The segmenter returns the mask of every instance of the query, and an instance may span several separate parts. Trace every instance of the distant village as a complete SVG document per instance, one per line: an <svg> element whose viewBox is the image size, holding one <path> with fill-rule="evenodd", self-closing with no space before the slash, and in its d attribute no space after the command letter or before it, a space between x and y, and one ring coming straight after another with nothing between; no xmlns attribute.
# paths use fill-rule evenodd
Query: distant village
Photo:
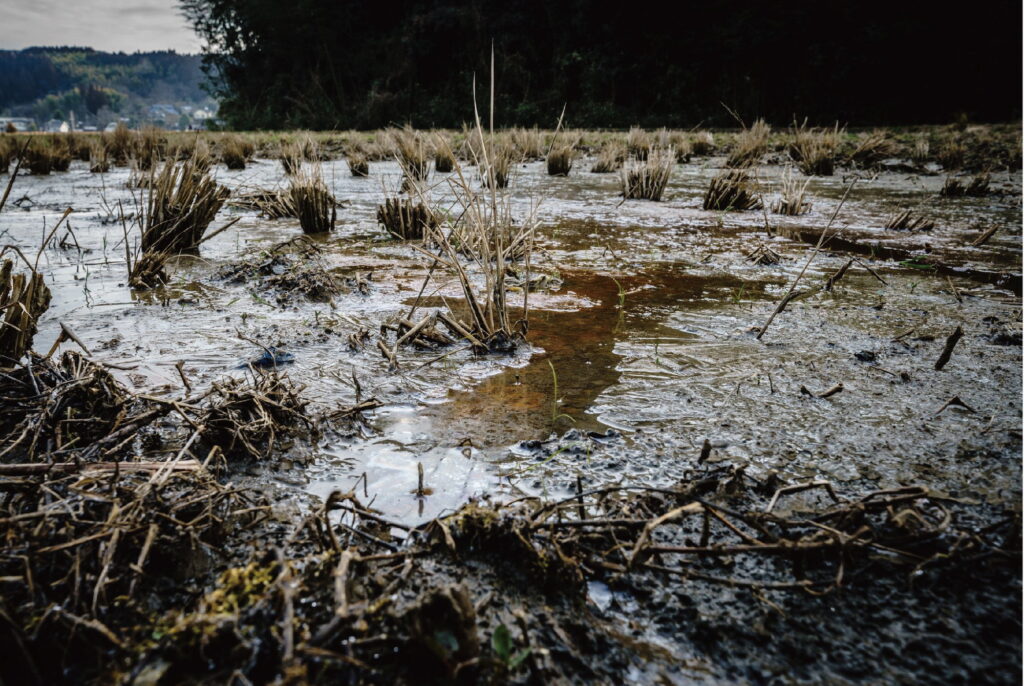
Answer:
<svg viewBox="0 0 1024 686"><path fill-rule="evenodd" d="M216 113L206 108L189 105L153 104L143 108L138 116L134 117L115 116L102 127L88 120L78 121L74 111L70 112L67 119L54 118L43 121L38 121L32 117L0 116L0 131L37 132L60 133L74 131L113 131L120 122L131 128L140 128L144 126L155 126L168 130L205 130L216 124Z"/></svg>

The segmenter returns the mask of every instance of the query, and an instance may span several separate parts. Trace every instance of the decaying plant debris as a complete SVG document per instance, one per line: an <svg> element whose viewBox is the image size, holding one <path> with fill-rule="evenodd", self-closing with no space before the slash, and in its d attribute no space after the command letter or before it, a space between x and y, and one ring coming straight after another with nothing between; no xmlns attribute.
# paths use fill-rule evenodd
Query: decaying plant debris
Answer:
<svg viewBox="0 0 1024 686"><path fill-rule="evenodd" d="M299 435L308 435L315 429L306 412L307 402L302 397L303 387L294 385L282 371L255 371L246 379L231 378L214 384L208 398L208 406L200 417L202 429L199 434L202 443L218 448L228 458L241 457L256 460L268 460L279 447L280 440Z"/></svg>
<svg viewBox="0 0 1024 686"><path fill-rule="evenodd" d="M944 197L985 197L989 192L990 178L990 174L986 172L975 176L965 183L962 180L955 177L948 177L945 182L943 187L939 193Z"/></svg>
<svg viewBox="0 0 1024 686"><path fill-rule="evenodd" d="M905 209L894 214L886 221L885 228L890 230L911 231L932 231L935 227L935 221L918 214L913 209Z"/></svg>
<svg viewBox="0 0 1024 686"><path fill-rule="evenodd" d="M915 485L846 498L821 481L784 486L750 479L743 470L720 466L666 488L615 486L584 488L563 500L523 500L505 505L477 502L415 527L389 521L353 492L336 491L306 515L285 520L272 516L268 500L225 484L212 468L187 458L187 445L172 458L147 463L20 476L3 506L8 544L0 561L4 581L3 630L12 645L2 668L5 678L19 681L101 683L126 678L160 684L244 678L251 683L290 679L306 683L426 681L615 680L617 659L587 659L595 649L617 655L624 650L616 625L582 614L590 583L604 584L636 596L674 587L682 593L635 611L676 640L715 650L705 640L709 625L691 622L696 607L723 594L736 594L754 608L770 593L776 602L826 605L875 585L894 589L913 578L915 586L948 587L966 574L998 578L1020 562L1020 530L1009 517L977 530L972 507ZM809 509L790 502L815 490L832 502ZM647 656L664 671L679 668L671 654ZM195 580L202 593L175 591L174 579ZM62 674L60 666L70 659L75 672Z"/></svg>
<svg viewBox="0 0 1024 686"><path fill-rule="evenodd" d="M301 236L278 244L222 269L219 274L224 279L235 282L258 282L258 289L271 292L273 300L283 307L299 295L311 301L330 303L347 286L365 293L368 289L368 279L360 275L344 281L330 272L324 260L322 248L305 237Z"/></svg>

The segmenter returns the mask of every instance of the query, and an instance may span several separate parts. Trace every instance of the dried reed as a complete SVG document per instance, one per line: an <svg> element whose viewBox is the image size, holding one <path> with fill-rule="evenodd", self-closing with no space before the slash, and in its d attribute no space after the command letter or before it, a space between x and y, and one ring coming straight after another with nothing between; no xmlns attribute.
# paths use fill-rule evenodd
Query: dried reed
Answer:
<svg viewBox="0 0 1024 686"><path fill-rule="evenodd" d="M884 228L891 230L920 231L932 231L935 227L935 222L927 217L921 216L917 216L913 210L907 209L896 213L889 218L886 223Z"/></svg>
<svg viewBox="0 0 1024 686"><path fill-rule="evenodd" d="M746 169L733 169L724 171L714 177L704 197L703 204L703 209L722 211L755 209L761 206L760 199L752 188L752 182L750 175Z"/></svg>
<svg viewBox="0 0 1024 686"><path fill-rule="evenodd" d="M757 164L768 149L768 141L772 128L762 119L757 119L750 128L745 127L736 137L731 151L726 161L726 166L730 168L743 168Z"/></svg>
<svg viewBox="0 0 1024 686"><path fill-rule="evenodd" d="M620 142L610 141L601 148L595 161L591 168L591 173L614 173L622 167L626 157L626 147Z"/></svg>
<svg viewBox="0 0 1024 686"><path fill-rule="evenodd" d="M676 161L675 151L671 148L655 148L649 151L646 159L631 158L626 161L620 173L620 179L623 197L627 199L644 199L656 201L660 201L666 188Z"/></svg>
<svg viewBox="0 0 1024 686"><path fill-rule="evenodd" d="M148 197L142 212L143 219L141 248L144 253L195 254L206 230L229 195L229 189L218 185L200 160L194 157L180 163L166 162L159 173L150 175Z"/></svg>
<svg viewBox="0 0 1024 686"><path fill-rule="evenodd" d="M388 197L384 204L378 206L376 215L378 223L390 234L402 240L421 239L431 234L439 223L435 213L425 204L412 199L393 197Z"/></svg>
<svg viewBox="0 0 1024 686"><path fill-rule="evenodd" d="M336 222L336 202L323 180L320 165L315 163L310 171L300 169L292 175L289 188L289 200L299 220L303 232L307 234L325 233L333 230Z"/></svg>
<svg viewBox="0 0 1024 686"><path fill-rule="evenodd" d="M790 157L797 163L801 171L806 175L830 176L834 174L836 153L844 130L840 129L838 123L831 129L809 129L806 120L801 124L794 123L792 127L793 139L788 148Z"/></svg>
<svg viewBox="0 0 1024 686"><path fill-rule="evenodd" d="M16 363L30 348L37 329L37 320L49 307L51 295L42 275L31 267L28 274L14 272L14 262L6 258L0 265L0 312L3 312L3 326L0 330L0 365L7 367Z"/></svg>
<svg viewBox="0 0 1024 686"><path fill-rule="evenodd" d="M556 176L568 176L571 169L575 152L572 146L567 145L554 148L549 152L546 158L547 171L549 175Z"/></svg>
<svg viewBox="0 0 1024 686"><path fill-rule="evenodd" d="M810 203L805 202L806 190L811 179L805 179L802 183L793 179L791 170L788 166L781 179L780 198L770 207L774 213L792 216L804 214L811 209Z"/></svg>

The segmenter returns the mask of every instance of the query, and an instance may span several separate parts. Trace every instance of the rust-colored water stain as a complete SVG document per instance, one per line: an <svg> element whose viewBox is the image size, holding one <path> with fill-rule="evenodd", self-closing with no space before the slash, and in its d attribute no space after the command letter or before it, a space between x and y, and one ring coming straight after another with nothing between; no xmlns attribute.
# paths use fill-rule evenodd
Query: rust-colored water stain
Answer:
<svg viewBox="0 0 1024 686"><path fill-rule="evenodd" d="M652 310L661 307L701 306L709 293L739 286L740 280L727 276L699 276L687 274L672 265L634 275L613 276L590 272L565 272L565 289L595 305L569 311L531 310L529 342L544 352L534 355L527 367L507 369L484 380L470 390L449 392L449 402L428 407L424 410L440 433L452 435L454 440L469 438L480 448L504 446L521 439L540 438L575 427L584 430L602 430L607 427L588 411L600 393L620 379L617 364L622 357L615 352L615 342L628 334L656 332L662 326ZM623 306L619 307L620 287L626 293Z"/></svg>

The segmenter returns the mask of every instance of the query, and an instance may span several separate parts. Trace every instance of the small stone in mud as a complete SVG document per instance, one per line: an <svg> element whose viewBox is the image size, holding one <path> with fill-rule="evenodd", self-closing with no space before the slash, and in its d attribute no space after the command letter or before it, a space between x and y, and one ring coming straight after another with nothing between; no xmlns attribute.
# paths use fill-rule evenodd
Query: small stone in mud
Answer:
<svg viewBox="0 0 1024 686"><path fill-rule="evenodd" d="M854 356L856 359L862 362L875 362L877 358L877 354L871 351L863 350L855 353Z"/></svg>

